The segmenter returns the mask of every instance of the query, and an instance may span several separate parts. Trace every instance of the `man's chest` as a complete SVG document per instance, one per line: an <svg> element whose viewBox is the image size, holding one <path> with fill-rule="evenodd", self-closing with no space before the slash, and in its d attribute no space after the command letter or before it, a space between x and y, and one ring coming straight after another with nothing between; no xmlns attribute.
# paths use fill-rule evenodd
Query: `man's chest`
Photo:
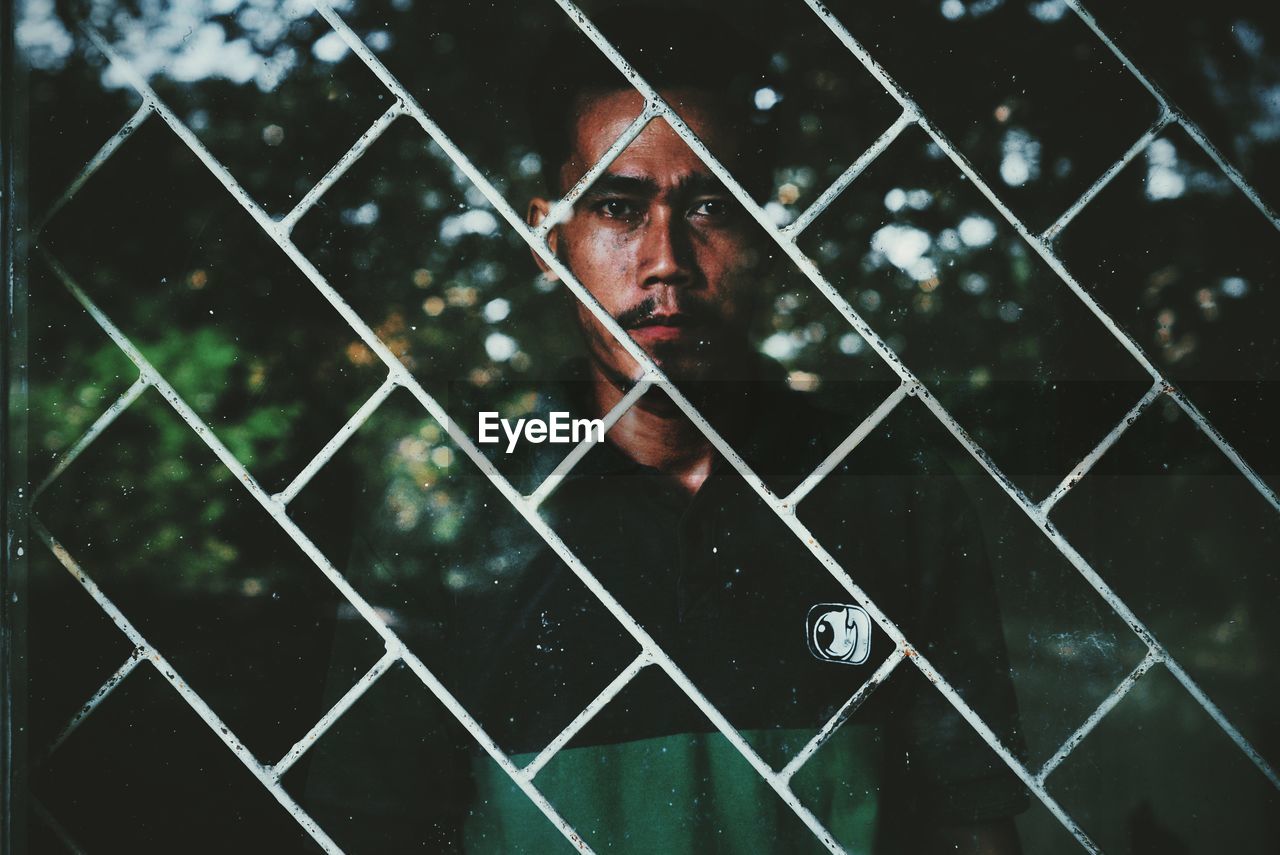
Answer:
<svg viewBox="0 0 1280 855"><path fill-rule="evenodd" d="M566 492L552 513L556 530L588 569L705 696L739 729L819 729L866 681L892 649L890 641L800 538L752 493L728 479L710 479L692 502L643 476L606 485L590 484ZM573 631L568 624L560 624L560 632Z"/></svg>

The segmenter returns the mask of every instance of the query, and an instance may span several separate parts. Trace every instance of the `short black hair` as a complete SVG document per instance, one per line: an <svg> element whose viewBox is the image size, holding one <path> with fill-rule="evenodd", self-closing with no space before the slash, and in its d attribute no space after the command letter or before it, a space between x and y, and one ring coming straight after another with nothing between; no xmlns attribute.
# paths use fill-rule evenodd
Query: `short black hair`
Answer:
<svg viewBox="0 0 1280 855"><path fill-rule="evenodd" d="M737 31L734 25L707 12L666 2L646 2L626 5L592 18L593 23L644 80L656 89L687 88L714 92L723 117L742 144L737 163L725 163L753 194L768 192L771 175L766 158L771 149L772 124L764 112L755 108L754 93L769 82L768 57L748 35ZM557 196L560 170L571 154L573 129L581 99L592 94L626 89L630 84L604 54L569 20L548 41L532 74L528 102L535 146L548 192Z"/></svg>

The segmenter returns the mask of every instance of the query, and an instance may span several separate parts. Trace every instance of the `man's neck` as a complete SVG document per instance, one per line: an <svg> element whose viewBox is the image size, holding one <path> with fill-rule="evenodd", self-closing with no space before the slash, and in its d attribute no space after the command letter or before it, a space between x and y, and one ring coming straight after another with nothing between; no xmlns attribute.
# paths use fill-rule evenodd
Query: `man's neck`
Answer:
<svg viewBox="0 0 1280 855"><path fill-rule="evenodd" d="M653 389L624 414L609 432L609 440L629 457L642 465L652 467L670 478L690 495L696 493L710 473L716 450L700 430L671 401L661 390ZM592 373L593 396L598 415L603 418L626 394L593 366Z"/></svg>

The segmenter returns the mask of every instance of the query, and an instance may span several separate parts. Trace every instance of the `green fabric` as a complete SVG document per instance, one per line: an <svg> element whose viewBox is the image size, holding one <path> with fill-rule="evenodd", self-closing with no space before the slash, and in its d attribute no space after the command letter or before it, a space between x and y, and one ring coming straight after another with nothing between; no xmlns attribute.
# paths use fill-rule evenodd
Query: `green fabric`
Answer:
<svg viewBox="0 0 1280 855"><path fill-rule="evenodd" d="M719 733L678 735L618 744L563 749L536 777L535 783L561 815L596 852L701 855L705 853L781 853L826 851L804 824ZM880 765L879 743L873 727L847 726L809 760L794 779L793 788L800 799L851 853L870 853L878 810L878 782L873 772ZM478 797L466 830L466 852L475 854L568 852L572 847L494 764L480 761L474 770ZM792 756L813 736L812 731L768 730L744 734L757 750L768 743ZM530 755L512 758L519 766L531 761Z"/></svg>

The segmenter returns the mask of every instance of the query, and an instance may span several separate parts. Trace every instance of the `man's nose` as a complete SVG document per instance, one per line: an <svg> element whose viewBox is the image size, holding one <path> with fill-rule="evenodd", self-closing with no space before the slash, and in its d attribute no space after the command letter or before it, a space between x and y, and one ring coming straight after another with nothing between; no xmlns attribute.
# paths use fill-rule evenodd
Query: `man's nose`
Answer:
<svg viewBox="0 0 1280 855"><path fill-rule="evenodd" d="M664 206L658 206L657 210L652 212L643 229L638 272L641 286L646 288L661 285L687 285L693 280L695 271L694 252L686 220Z"/></svg>

